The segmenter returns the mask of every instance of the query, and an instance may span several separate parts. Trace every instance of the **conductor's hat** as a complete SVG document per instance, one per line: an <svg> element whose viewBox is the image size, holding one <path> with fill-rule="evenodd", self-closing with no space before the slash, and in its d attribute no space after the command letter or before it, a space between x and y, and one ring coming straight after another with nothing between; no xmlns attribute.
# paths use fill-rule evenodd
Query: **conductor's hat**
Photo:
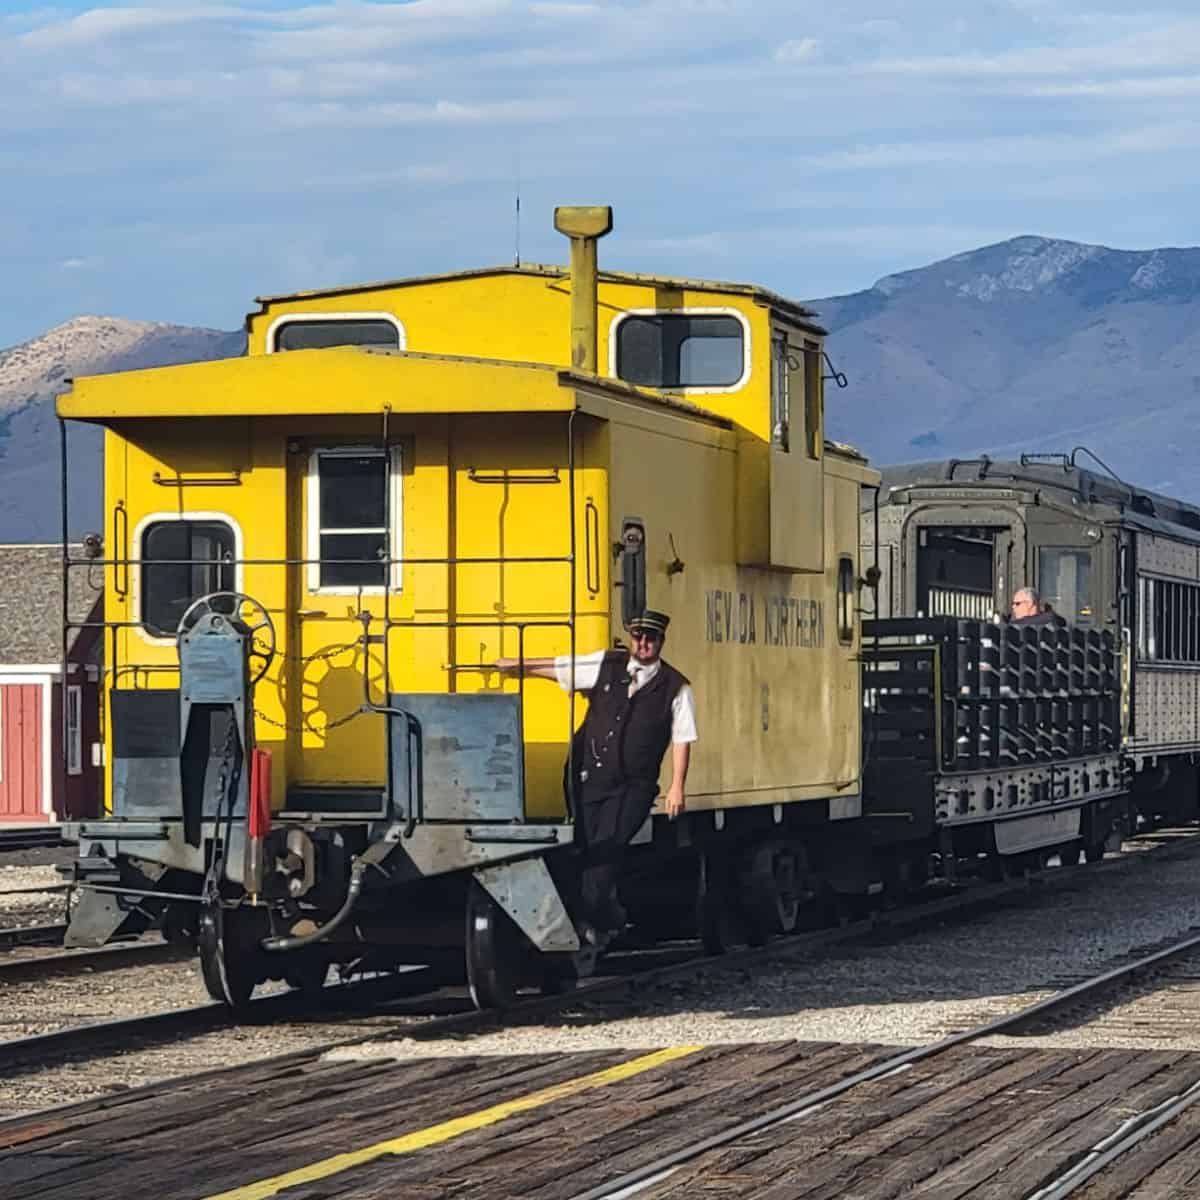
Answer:
<svg viewBox="0 0 1200 1200"><path fill-rule="evenodd" d="M661 612L647 609L633 618L628 623L628 628L631 632L640 631L656 632L661 636L665 634L670 621L669 616Z"/></svg>

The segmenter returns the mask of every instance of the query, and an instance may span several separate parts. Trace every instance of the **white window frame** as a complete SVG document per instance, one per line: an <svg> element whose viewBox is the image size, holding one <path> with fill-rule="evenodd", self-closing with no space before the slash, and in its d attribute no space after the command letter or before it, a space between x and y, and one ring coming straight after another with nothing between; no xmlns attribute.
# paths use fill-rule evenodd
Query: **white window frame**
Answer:
<svg viewBox="0 0 1200 1200"><path fill-rule="evenodd" d="M306 479L306 551L308 592L315 595L383 595L386 587L379 585L322 585L320 549L320 456L357 457L366 454L381 456L386 453L389 467L388 492L389 541L393 560L388 577L389 590L398 593L402 591L403 525L402 447L394 444L385 449L377 445L339 445L314 447L309 455ZM376 526L369 529L337 529L335 533L375 533L381 531Z"/></svg>
<svg viewBox="0 0 1200 1200"><path fill-rule="evenodd" d="M131 541L134 552L131 556L137 562L137 570L132 573L130 594L131 610L138 623L135 627L135 633L147 644L157 646L175 646L176 636L158 636L151 633L141 622L143 586L142 541L146 529L152 524L171 521L207 522L222 522L233 531L234 551L234 591L244 592L242 562L244 558L244 542L241 528L237 521L227 513L214 511L186 512L174 510L151 513L143 517L134 528Z"/></svg>
<svg viewBox="0 0 1200 1200"><path fill-rule="evenodd" d="M678 395L728 394L742 390L749 381L752 369L752 343L751 326L744 313L735 308L707 306L662 309L653 307L628 309L616 316L610 324L608 351L608 373L610 378L623 381L617 372L617 358L618 330L625 320L632 317L727 316L734 318L741 324L743 333L743 362L741 375L733 384L722 386L688 386L669 388L656 388L652 390Z"/></svg>
<svg viewBox="0 0 1200 1200"><path fill-rule="evenodd" d="M373 320L387 322L396 328L398 335L398 349L404 352L407 348L406 331L404 325L393 313L378 311L356 312L309 312L286 312L274 319L268 327L266 335L266 353L287 353L287 351L278 351L276 344L278 329L284 325L296 323L328 323L342 321L364 321Z"/></svg>
<svg viewBox="0 0 1200 1200"><path fill-rule="evenodd" d="M66 686L66 704L64 737L67 774L72 777L82 775L82 752L83 690L81 685L71 684Z"/></svg>

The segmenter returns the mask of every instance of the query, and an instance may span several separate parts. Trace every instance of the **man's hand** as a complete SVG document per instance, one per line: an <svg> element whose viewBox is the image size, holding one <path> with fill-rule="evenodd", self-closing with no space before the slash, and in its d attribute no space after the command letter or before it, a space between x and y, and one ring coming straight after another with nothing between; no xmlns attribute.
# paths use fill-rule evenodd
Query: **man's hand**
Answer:
<svg viewBox="0 0 1200 1200"><path fill-rule="evenodd" d="M516 672L519 666L519 660L514 658L502 657L496 659L494 665L495 669L505 673Z"/></svg>
<svg viewBox="0 0 1200 1200"><path fill-rule="evenodd" d="M666 796L665 811L669 818L673 820L683 813L685 809L685 797L682 785L672 784Z"/></svg>

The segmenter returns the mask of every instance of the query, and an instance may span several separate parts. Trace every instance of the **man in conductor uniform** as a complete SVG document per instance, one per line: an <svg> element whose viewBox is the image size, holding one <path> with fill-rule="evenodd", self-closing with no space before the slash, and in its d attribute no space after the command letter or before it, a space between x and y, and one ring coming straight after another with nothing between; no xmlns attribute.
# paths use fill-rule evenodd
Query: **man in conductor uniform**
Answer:
<svg viewBox="0 0 1200 1200"><path fill-rule="evenodd" d="M563 689L588 693L589 705L585 719L575 735L567 770L572 771L577 835L586 852L580 883L583 919L599 930L620 930L626 919L616 895L616 881L625 846L647 819L657 795L661 762L669 744L672 749L672 781L666 797L666 813L672 820L683 812L691 746L697 739L694 696L687 678L660 657L670 617L647 609L627 625L632 648L575 656L573 678L571 656L525 659L526 675L556 680ZM499 659L496 666L508 675L520 670L517 659Z"/></svg>

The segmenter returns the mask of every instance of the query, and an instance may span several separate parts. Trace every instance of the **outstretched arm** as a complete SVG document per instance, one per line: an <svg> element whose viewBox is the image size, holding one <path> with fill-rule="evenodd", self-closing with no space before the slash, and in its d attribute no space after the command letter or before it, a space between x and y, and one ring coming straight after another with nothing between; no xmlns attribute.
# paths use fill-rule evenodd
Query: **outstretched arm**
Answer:
<svg viewBox="0 0 1200 1200"><path fill-rule="evenodd" d="M528 676L556 681L557 677L554 657L525 657L524 662L524 674ZM521 659L503 657L497 659L494 665L502 674L515 676L521 673Z"/></svg>

